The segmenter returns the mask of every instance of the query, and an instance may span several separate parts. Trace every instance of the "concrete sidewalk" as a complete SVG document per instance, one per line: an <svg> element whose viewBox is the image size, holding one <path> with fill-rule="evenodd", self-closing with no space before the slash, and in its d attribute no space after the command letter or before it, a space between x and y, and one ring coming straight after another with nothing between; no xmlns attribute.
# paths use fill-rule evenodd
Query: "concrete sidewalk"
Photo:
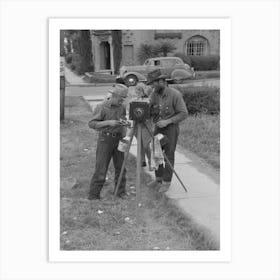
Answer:
<svg viewBox="0 0 280 280"><path fill-rule="evenodd" d="M209 176L200 171L192 164L192 160L181 153L176 151L175 156L175 165L174 167L178 175L188 190L187 194L174 174L172 180L170 189L165 193L168 198L172 199L181 210L193 218L195 222L204 227L212 233L214 239L219 242L220 238L220 186ZM137 157L137 140L134 138L131 146L130 153L136 157ZM91 108L94 109L99 100L91 100L93 99L84 97L86 101L90 104ZM154 176L154 172L148 172L148 168L143 168L143 170L153 176Z"/></svg>
<svg viewBox="0 0 280 280"><path fill-rule="evenodd" d="M174 167L178 175L186 187L188 192L186 193L174 173L169 191L165 193L168 198L175 200L175 203L179 206L181 210L192 217L197 223L211 231L214 238L218 241L220 240L220 188L209 176L199 171L195 167L191 165L192 161L181 153L175 151L175 163ZM130 153L137 157L137 140L134 138L130 151ZM147 167L143 170L154 177L154 172L149 172Z"/></svg>

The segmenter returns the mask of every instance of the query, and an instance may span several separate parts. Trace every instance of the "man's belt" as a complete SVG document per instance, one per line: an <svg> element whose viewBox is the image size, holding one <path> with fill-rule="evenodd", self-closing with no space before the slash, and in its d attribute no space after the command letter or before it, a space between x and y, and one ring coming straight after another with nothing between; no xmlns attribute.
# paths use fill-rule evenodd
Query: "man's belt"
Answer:
<svg viewBox="0 0 280 280"><path fill-rule="evenodd" d="M104 135L114 137L121 137L121 133L119 132L111 132L101 131L101 134Z"/></svg>

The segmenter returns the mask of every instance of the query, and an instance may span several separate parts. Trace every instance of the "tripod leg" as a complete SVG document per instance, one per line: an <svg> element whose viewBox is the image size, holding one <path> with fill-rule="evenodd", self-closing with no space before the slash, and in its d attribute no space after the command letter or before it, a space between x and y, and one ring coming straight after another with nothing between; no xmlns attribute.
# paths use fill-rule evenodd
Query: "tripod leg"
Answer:
<svg viewBox="0 0 280 280"><path fill-rule="evenodd" d="M138 207L140 199L140 194L141 176L141 149L142 133L142 129L141 124L137 124L137 167L136 172L137 170L136 177L136 194L137 210L138 208Z"/></svg>
<svg viewBox="0 0 280 280"><path fill-rule="evenodd" d="M176 176L178 180L186 192L188 192L187 189L181 180L179 176L172 165L171 164L166 155L164 151L163 153L164 157L165 160L172 170L172 171ZM144 121L144 124L147 129L149 133L152 138L154 137L152 133Z"/></svg>
<svg viewBox="0 0 280 280"><path fill-rule="evenodd" d="M125 166L128 158L129 152L133 139L134 132L135 128L133 126L133 132L128 145L127 149L125 153L124 159L121 169L118 179L117 184L114 190L114 197L116 197L118 191L122 178Z"/></svg>
<svg viewBox="0 0 280 280"><path fill-rule="evenodd" d="M164 151L163 153L164 157L165 160L168 164L172 170L173 172L176 176L178 180L186 192L188 192L186 188L181 180L179 176L171 164L166 155Z"/></svg>

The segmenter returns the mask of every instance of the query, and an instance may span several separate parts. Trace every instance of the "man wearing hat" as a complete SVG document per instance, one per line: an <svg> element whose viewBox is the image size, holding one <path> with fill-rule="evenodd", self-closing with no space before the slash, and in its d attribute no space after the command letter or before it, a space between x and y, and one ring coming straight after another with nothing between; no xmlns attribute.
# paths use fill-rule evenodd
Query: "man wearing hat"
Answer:
<svg viewBox="0 0 280 280"><path fill-rule="evenodd" d="M155 124L154 136L160 133L164 135L167 143L162 147L166 156L173 167L174 167L175 153L179 131L179 123L187 117L188 112L184 101L180 92L167 86L166 77L159 69L148 73L147 84L152 86L153 90L150 99L151 106L157 110L158 114L154 116L153 120ZM165 166L161 165L159 167L155 172L156 181L151 186L157 187L160 192L165 192L169 189L171 182L173 173L168 163L165 163Z"/></svg>
<svg viewBox="0 0 280 280"><path fill-rule="evenodd" d="M90 189L88 198L89 200L100 199L100 193L105 182L108 168L111 159L112 157L115 170L115 186L116 186L124 158L124 153L119 151L118 149L119 140L125 136L125 130L124 121L126 118L126 110L123 103L128 93L128 89L125 85L117 84L110 90L110 98L97 105L93 113L93 118L89 123L89 127L98 131L99 131L96 153L96 162L95 171L90 183ZM117 195L122 198L126 194L125 189L126 180L125 175L126 171L124 170L120 186Z"/></svg>

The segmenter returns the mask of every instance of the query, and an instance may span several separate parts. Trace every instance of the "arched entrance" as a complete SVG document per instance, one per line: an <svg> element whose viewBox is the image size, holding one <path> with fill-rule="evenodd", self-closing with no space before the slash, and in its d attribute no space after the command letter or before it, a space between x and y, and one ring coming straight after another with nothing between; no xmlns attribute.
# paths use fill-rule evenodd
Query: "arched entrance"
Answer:
<svg viewBox="0 0 280 280"><path fill-rule="evenodd" d="M104 70L111 69L111 65L110 48L110 44L107 42L101 42L100 45L100 70Z"/></svg>

